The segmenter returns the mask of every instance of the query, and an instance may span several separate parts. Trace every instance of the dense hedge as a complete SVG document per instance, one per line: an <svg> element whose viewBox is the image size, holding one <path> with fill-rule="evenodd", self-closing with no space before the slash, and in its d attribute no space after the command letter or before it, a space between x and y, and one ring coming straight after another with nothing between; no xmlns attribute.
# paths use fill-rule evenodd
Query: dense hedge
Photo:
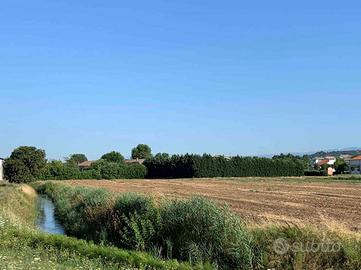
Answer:
<svg viewBox="0 0 361 270"><path fill-rule="evenodd" d="M67 234L99 243L107 243L122 248L149 252L165 258L173 258L188 261L193 264L209 262L221 269L251 269L254 262L250 245L250 240L238 218L226 208L217 206L213 203L205 199L197 198L181 201L167 201L155 202L153 198L132 194L122 194L118 197L104 190L98 189L76 188L63 184L51 182L47 182L37 187L38 192L47 194L54 201L58 217L65 227Z"/></svg>
<svg viewBox="0 0 361 270"><path fill-rule="evenodd" d="M123 179L144 178L146 174L147 170L145 166L138 164L127 164L114 162L110 162L103 160L99 160L92 165L90 169L81 171L76 164L72 163L64 163L60 161L52 161L47 163L45 167L40 173L37 178L41 180L56 180L79 179Z"/></svg>
<svg viewBox="0 0 361 270"><path fill-rule="evenodd" d="M147 177L152 178L178 178L201 177L245 177L258 176L262 177L273 176L301 176L304 172L304 167L302 162L296 160L276 159L253 157L238 157L226 158L222 156L216 157L204 154L203 156L185 154L187 155L174 155L170 157L159 155L145 161L144 165L147 167L148 171Z"/></svg>

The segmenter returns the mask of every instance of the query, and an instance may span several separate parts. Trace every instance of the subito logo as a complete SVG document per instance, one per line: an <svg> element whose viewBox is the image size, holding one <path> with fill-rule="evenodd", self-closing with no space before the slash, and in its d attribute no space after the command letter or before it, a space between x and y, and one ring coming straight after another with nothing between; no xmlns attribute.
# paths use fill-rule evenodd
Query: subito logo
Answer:
<svg viewBox="0 0 361 270"><path fill-rule="evenodd" d="M282 255L286 254L289 250L290 247L286 240L282 238L279 238L275 240L273 244L273 249L277 254Z"/></svg>

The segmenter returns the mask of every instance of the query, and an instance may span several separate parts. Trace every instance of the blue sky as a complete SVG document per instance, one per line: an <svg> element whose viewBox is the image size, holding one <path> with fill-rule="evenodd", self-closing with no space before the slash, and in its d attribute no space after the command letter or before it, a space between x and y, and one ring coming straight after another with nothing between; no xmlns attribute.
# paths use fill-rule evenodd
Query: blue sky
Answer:
<svg viewBox="0 0 361 270"><path fill-rule="evenodd" d="M360 146L361 86L361 1L188 1L137 1L3 0L0 5L0 104L2 120L0 127L0 156L8 156L12 149L20 145L32 145L46 149L49 158L61 158L75 152L85 153L93 160L109 150L117 150L128 156L131 148L138 143L148 143L155 152L233 154L249 155L285 152L297 152L354 146Z"/></svg>

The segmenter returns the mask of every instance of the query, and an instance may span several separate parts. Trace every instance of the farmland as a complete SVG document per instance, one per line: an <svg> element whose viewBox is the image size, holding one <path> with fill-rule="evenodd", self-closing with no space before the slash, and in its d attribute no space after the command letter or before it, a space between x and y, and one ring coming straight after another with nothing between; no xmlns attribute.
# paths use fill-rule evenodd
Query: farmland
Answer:
<svg viewBox="0 0 361 270"><path fill-rule="evenodd" d="M361 182L339 181L331 181L327 179L313 179L303 180L299 178L270 178L266 179L258 178L244 178L216 179L207 179L143 180L126 180L106 181L78 180L66 181L70 185L103 188L115 192L136 192L154 195L157 198L184 198L196 195L201 195L221 203L225 202L250 225L287 224L301 226L307 225L339 230L347 232L361 232Z"/></svg>

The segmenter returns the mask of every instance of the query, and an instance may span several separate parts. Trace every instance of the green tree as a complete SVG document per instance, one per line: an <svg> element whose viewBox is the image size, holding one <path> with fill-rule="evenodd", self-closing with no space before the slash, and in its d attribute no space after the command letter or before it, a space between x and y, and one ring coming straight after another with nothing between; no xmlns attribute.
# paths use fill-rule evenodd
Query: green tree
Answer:
<svg viewBox="0 0 361 270"><path fill-rule="evenodd" d="M303 165L304 170L306 170L310 169L311 165L310 166L311 162L308 156L306 155L302 156L298 156L290 154L291 153L284 155L286 154L281 153L280 155L276 155L272 157L272 159L277 160L277 159L293 161L294 162L300 161Z"/></svg>
<svg viewBox="0 0 361 270"><path fill-rule="evenodd" d="M135 159L147 159L152 157L151 150L151 149L148 145L144 144L139 144L134 148L132 150L132 158Z"/></svg>
<svg viewBox="0 0 361 270"><path fill-rule="evenodd" d="M68 163L72 163L79 164L83 162L88 160L86 156L83 154L72 154L72 156L71 154L67 160Z"/></svg>
<svg viewBox="0 0 361 270"><path fill-rule="evenodd" d="M336 172L336 174L341 174L348 170L348 166L346 162L341 158L337 158L335 164L334 164Z"/></svg>
<svg viewBox="0 0 361 270"><path fill-rule="evenodd" d="M170 157L171 156L167 153L157 153L154 157L154 159L162 161L164 160L168 160Z"/></svg>
<svg viewBox="0 0 361 270"><path fill-rule="evenodd" d="M11 182L19 183L24 182L30 182L36 180L43 169L46 165L46 155L44 150L38 149L34 147L25 146L21 146L13 151L10 157L5 160L4 169L5 173L5 177Z"/></svg>
<svg viewBox="0 0 361 270"><path fill-rule="evenodd" d="M114 151L107 153L102 156L101 159L106 160L106 161L111 162L122 163L124 161L124 157L118 152Z"/></svg>

